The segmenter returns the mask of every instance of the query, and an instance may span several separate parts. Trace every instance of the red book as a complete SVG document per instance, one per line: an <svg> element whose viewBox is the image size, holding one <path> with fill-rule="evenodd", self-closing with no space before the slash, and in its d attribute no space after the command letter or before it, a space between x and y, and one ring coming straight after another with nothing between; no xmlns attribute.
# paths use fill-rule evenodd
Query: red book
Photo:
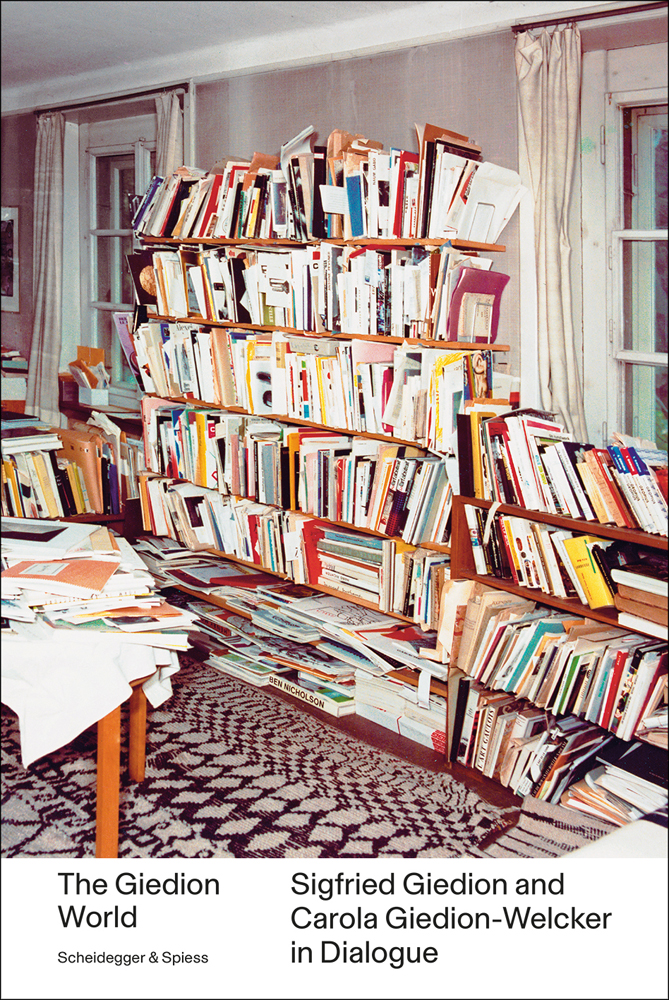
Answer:
<svg viewBox="0 0 669 1000"><path fill-rule="evenodd" d="M622 677L630 656L634 653L627 648L620 648L617 653L611 671L611 682L608 686L605 701L599 716L597 723L604 728L608 728L616 701Z"/></svg>
<svg viewBox="0 0 669 1000"><path fill-rule="evenodd" d="M607 503L613 503L620 519L616 521L621 526L636 528L636 520L631 516L627 504L612 475L610 469L614 464L613 459L607 449L592 448L589 453L600 468L605 483Z"/></svg>
<svg viewBox="0 0 669 1000"><path fill-rule="evenodd" d="M392 230L393 236L400 238L402 237L402 221L404 204L405 186L405 181L407 173L407 164L414 164L418 167L419 159L418 154L406 151L402 151L399 158L399 168L395 204L390 208L394 210Z"/></svg>
<svg viewBox="0 0 669 1000"><path fill-rule="evenodd" d="M198 227L198 232L193 234L195 236L202 236L207 235L207 230L212 216L217 208L220 190L223 179L223 174L215 174L204 211L202 215L201 222Z"/></svg>
<svg viewBox="0 0 669 1000"><path fill-rule="evenodd" d="M258 544L258 515L249 514L246 520L247 520L249 532L249 538L252 555L252 561L261 566L261 561L260 552Z"/></svg>
<svg viewBox="0 0 669 1000"><path fill-rule="evenodd" d="M308 582L317 582L322 572L322 568L319 551L317 547L319 542L324 536L324 531L325 525L320 521L314 519L302 522L301 526L302 542L307 571Z"/></svg>

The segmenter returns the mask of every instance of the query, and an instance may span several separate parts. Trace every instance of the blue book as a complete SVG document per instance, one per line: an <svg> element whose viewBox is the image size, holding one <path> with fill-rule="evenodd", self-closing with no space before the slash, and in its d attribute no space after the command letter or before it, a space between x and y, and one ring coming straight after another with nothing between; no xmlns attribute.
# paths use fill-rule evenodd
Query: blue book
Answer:
<svg viewBox="0 0 669 1000"><path fill-rule="evenodd" d="M362 181L359 173L355 173L345 177L347 196L351 229L351 237L354 238L360 237L365 235L364 213L362 194Z"/></svg>

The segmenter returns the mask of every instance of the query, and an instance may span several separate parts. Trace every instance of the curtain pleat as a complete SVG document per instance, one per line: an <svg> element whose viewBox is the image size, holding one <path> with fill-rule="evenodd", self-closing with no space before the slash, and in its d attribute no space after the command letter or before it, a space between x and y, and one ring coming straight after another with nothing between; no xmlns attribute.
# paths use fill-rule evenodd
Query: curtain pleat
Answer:
<svg viewBox="0 0 669 1000"><path fill-rule="evenodd" d="M582 393L582 378L573 326L570 264L571 248L568 223L569 209L578 147L581 53L580 33L576 27L544 32L537 38L528 31L517 35L515 55L518 86L520 141L525 147L534 206L537 289L539 372L542 407L557 413L568 428L581 441L587 440Z"/></svg>
<svg viewBox="0 0 669 1000"><path fill-rule="evenodd" d="M157 120L156 173L161 176L166 177L175 172L177 168L183 165L183 115L180 104L179 97L176 93L166 93L158 96L155 100Z"/></svg>
<svg viewBox="0 0 669 1000"><path fill-rule="evenodd" d="M60 425L58 402L58 375L60 359L63 250L63 163L65 118L60 112L42 116L38 119L34 180L33 259L33 328L28 378L26 409L56 426Z"/></svg>

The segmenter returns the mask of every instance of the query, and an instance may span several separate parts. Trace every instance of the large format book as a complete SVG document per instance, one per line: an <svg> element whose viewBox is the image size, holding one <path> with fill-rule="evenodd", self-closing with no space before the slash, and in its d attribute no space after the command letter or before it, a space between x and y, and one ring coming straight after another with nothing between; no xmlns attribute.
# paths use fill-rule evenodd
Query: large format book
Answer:
<svg viewBox="0 0 669 1000"><path fill-rule="evenodd" d="M593 545L602 545L604 541L594 536L574 536L564 539L564 549L580 582L586 597L588 605L593 609L605 607L614 607L614 596L604 573L597 563L592 550Z"/></svg>
<svg viewBox="0 0 669 1000"><path fill-rule="evenodd" d="M355 699L332 691L324 687L313 689L306 687L284 674L270 674L269 685L290 695L304 704L321 710L331 715L338 716L355 714L356 708Z"/></svg>
<svg viewBox="0 0 669 1000"><path fill-rule="evenodd" d="M38 562L22 561L2 571L3 586L17 587L21 590L36 591L75 597L99 593L117 569L118 562L90 559L61 560Z"/></svg>

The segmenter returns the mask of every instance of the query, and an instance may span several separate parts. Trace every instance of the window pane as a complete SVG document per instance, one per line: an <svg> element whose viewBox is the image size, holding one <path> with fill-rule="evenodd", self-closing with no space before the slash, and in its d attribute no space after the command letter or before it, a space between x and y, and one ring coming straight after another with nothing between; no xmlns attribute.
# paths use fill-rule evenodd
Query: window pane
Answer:
<svg viewBox="0 0 669 1000"><path fill-rule="evenodd" d="M94 313L96 326L97 346L104 348L105 354L105 363L114 385L123 384L136 388L137 382L128 365L123 351L120 346L113 318L112 311L95 309Z"/></svg>
<svg viewBox="0 0 669 1000"><path fill-rule="evenodd" d="M623 113L623 183L624 229L644 229L667 228L667 105L626 108Z"/></svg>
<svg viewBox="0 0 669 1000"><path fill-rule="evenodd" d="M654 441L657 447L662 450L667 450L667 367L660 367L631 364L624 364L625 396L625 407L624 432Z"/></svg>
<svg viewBox="0 0 669 1000"><path fill-rule="evenodd" d="M667 245L662 241L640 241L624 240L622 245L623 267L623 346L625 350L633 350L651 353L667 351Z"/></svg>
<svg viewBox="0 0 669 1000"><path fill-rule="evenodd" d="M94 292L94 301L131 304L135 301L131 277L126 261L125 255L132 252L132 235L119 237L113 236L101 236L93 237L96 243L96 266L95 270L96 284Z"/></svg>
<svg viewBox="0 0 669 1000"><path fill-rule="evenodd" d="M134 156L126 154L120 155L96 157L97 229L129 229L131 225L131 200L134 195L134 179L135 175Z"/></svg>

